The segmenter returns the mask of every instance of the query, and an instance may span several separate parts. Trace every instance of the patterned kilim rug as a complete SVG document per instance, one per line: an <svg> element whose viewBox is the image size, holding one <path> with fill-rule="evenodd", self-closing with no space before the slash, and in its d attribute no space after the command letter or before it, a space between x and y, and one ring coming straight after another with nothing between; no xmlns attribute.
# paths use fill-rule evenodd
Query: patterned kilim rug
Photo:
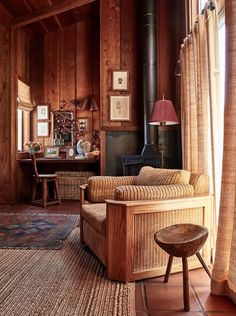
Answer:
<svg viewBox="0 0 236 316"><path fill-rule="evenodd" d="M62 245L62 241L66 239L66 238L73 228L77 225L79 216L77 215L35 214L28 214L0 213L0 248L17 248L38 249L38 248L45 249L60 249Z"/></svg>
<svg viewBox="0 0 236 316"><path fill-rule="evenodd" d="M54 250L33 250L11 249L0 249L0 303L0 316L7 316L13 315L22 316L33 316L37 315L48 316L135 316L134 288L135 289L134 283L120 283L107 280L103 266L89 250L85 247L81 246L79 239L79 228L74 229L65 242L63 247L60 251Z"/></svg>

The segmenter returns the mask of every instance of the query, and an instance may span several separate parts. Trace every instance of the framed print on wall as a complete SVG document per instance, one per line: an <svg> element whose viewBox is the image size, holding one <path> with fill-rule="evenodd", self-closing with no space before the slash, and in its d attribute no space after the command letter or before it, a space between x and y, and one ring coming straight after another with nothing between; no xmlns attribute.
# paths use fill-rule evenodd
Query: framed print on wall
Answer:
<svg viewBox="0 0 236 316"><path fill-rule="evenodd" d="M126 95L124 96L110 96L110 120L113 121L129 121L130 119L130 95Z"/></svg>
<svg viewBox="0 0 236 316"><path fill-rule="evenodd" d="M78 118L77 124L79 128L79 131L89 132L89 119L87 118Z"/></svg>
<svg viewBox="0 0 236 316"><path fill-rule="evenodd" d="M115 91L128 91L129 73L127 70L113 70L112 73L112 90Z"/></svg>
<svg viewBox="0 0 236 316"><path fill-rule="evenodd" d="M49 135L49 123L47 122L38 122L37 125L37 136L40 137L48 137Z"/></svg>
<svg viewBox="0 0 236 316"><path fill-rule="evenodd" d="M40 120L48 120L49 118L49 106L47 105L38 105L37 108L37 119Z"/></svg>

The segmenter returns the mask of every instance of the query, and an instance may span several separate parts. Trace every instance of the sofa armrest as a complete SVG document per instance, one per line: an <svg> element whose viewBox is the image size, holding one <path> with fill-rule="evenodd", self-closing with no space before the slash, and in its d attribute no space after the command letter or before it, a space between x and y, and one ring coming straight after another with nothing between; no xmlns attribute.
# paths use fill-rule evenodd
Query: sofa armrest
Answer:
<svg viewBox="0 0 236 316"><path fill-rule="evenodd" d="M114 199L115 193L115 189L117 186L126 185L130 185L135 184L136 176L119 176L115 177L111 176L93 176L95 177L90 177L88 180L88 197L89 201L94 203L103 202L107 199Z"/></svg>
<svg viewBox="0 0 236 316"><path fill-rule="evenodd" d="M209 175L205 174L196 173L192 173L190 177L190 179L189 183L194 187L194 191L195 195L200 194L209 194L210 182Z"/></svg>
<svg viewBox="0 0 236 316"><path fill-rule="evenodd" d="M170 225L181 223L190 223L205 226L211 231L213 199L211 195L201 195L189 197L177 198L163 200L135 201L127 201L107 200L106 220L107 252L107 262L108 278L114 280L125 282L132 280L133 281L146 278L159 276L165 274L168 256L164 251L157 246L154 240L154 234L159 230ZM202 254L207 264L210 264L211 254L211 238L208 238L202 250ZM189 268L194 268L199 267L199 262L195 256L189 261ZM172 268L172 272L181 271L182 267L178 261L174 261ZM116 265L119 261L119 267Z"/></svg>
<svg viewBox="0 0 236 316"><path fill-rule="evenodd" d="M170 185L165 185L147 186L129 185L116 187L115 192L115 200L127 201L138 200L155 200L160 199L177 198L187 196L194 196L194 189L192 185L188 184L172 184Z"/></svg>

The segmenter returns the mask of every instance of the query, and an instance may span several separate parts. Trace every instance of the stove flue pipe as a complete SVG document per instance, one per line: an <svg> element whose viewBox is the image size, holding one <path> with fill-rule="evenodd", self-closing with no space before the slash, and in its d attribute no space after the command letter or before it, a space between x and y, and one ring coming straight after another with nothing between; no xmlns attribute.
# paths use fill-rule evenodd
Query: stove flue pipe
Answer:
<svg viewBox="0 0 236 316"><path fill-rule="evenodd" d="M156 35L157 31L156 18L156 0L144 0L144 19L143 46L143 85L144 107L144 147L141 155L149 156L153 156L158 154L157 143L158 136L156 127L148 124L149 120L152 110L154 104L157 99L157 44Z"/></svg>

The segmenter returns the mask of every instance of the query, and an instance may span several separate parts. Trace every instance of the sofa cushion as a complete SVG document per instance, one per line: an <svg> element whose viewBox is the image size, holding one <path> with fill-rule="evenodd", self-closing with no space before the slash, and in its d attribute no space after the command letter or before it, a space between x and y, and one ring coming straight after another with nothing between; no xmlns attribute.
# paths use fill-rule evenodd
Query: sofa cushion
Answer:
<svg viewBox="0 0 236 316"><path fill-rule="evenodd" d="M103 202L107 199L114 199L114 192L116 187L120 185L125 185L134 184L135 182L136 176L121 176L117 177L109 176L93 176L88 179L88 200L91 202L96 203Z"/></svg>
<svg viewBox="0 0 236 316"><path fill-rule="evenodd" d="M105 235L106 233L106 203L98 203L96 204L84 204L81 210L81 215L91 226L102 234Z"/></svg>
<svg viewBox="0 0 236 316"><path fill-rule="evenodd" d="M136 185L148 186L153 185L160 185L179 184L188 184L189 182L190 176L190 172L186 170L166 169L155 168L147 166L145 166L140 170L139 174L136 179Z"/></svg>
<svg viewBox="0 0 236 316"><path fill-rule="evenodd" d="M147 186L130 185L126 186L120 186L116 188L115 193L115 199L118 200L128 201L137 200L146 200L165 199L176 198L190 196L194 196L194 189L192 185L188 184L174 184L172 185Z"/></svg>

